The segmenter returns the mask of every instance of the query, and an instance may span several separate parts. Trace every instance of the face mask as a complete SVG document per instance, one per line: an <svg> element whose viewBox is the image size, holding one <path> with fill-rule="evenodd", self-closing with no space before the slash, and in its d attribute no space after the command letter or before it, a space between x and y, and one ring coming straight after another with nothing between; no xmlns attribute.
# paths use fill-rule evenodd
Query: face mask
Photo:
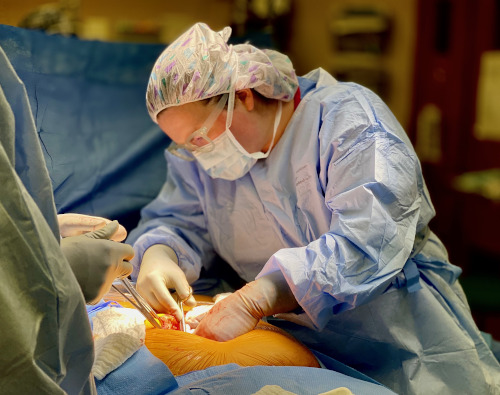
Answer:
<svg viewBox="0 0 500 395"><path fill-rule="evenodd" d="M207 173L213 178L220 178L228 180L235 180L244 176L252 167L258 159L266 158L273 147L277 129L281 119L282 105L281 101L278 101L278 108L275 116L272 140L269 149L265 152L248 153L234 137L229 128L232 118L232 105L230 99L226 129L220 136L213 140L214 146L212 150L207 152L199 151L192 152L194 156Z"/></svg>

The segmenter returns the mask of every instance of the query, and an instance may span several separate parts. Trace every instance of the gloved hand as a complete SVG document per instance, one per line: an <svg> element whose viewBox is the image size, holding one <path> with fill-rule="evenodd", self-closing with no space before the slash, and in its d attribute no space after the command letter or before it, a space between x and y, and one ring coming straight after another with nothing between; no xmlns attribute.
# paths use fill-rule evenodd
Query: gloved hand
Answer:
<svg viewBox="0 0 500 395"><path fill-rule="evenodd" d="M80 214L69 213L65 214L58 214L58 220L60 233L63 238L66 237L75 236L94 231L104 227L107 224L111 222L111 220L105 218ZM116 241L121 241L125 240L127 233L126 229L120 224L118 230L110 239Z"/></svg>
<svg viewBox="0 0 500 395"><path fill-rule="evenodd" d="M213 307L213 305L219 302L232 294L232 292L226 292L219 294L215 295L212 299L214 303L208 305L204 304L198 305L192 309L187 312L185 316L185 322L189 325L191 329L195 329L201 321L208 313Z"/></svg>
<svg viewBox="0 0 500 395"><path fill-rule="evenodd" d="M174 297L170 294L169 289L174 289L177 294L177 298L184 301L185 305L193 307L196 306L196 302L192 294L192 290L183 271L178 265L177 257L174 251L166 245L157 244L152 246L144 253L136 285L137 290L149 303L156 311L172 314L179 320L183 317L181 312Z"/></svg>
<svg viewBox="0 0 500 395"><path fill-rule="evenodd" d="M69 237L61 239L61 248L69 263L81 288L87 303L96 303L108 292L112 284L115 279L127 276L132 272L133 266L127 261L133 258L134 252L130 245L120 243L110 240L113 235L118 231L119 226L117 221L112 221L101 229L78 236Z"/></svg>
<svg viewBox="0 0 500 395"><path fill-rule="evenodd" d="M275 314L288 312L296 308L298 304L281 272L277 271L249 283L237 291L217 303L200 322L194 333L205 338L221 341L228 341L252 330L263 317Z"/></svg>

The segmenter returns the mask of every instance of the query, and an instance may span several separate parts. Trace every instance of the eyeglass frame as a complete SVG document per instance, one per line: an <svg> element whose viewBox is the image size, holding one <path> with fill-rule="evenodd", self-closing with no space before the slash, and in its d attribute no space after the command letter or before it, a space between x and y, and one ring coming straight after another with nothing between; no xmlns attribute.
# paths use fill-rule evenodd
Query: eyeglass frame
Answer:
<svg viewBox="0 0 500 395"><path fill-rule="evenodd" d="M203 126L189 135L186 143L179 144L172 142L166 150L182 159L189 161L193 161L196 159L192 156L187 156L179 150L185 150L189 152L199 151L200 152L208 152L214 150L214 141L207 135L224 109L229 95L227 92L221 96L215 108L204 122ZM205 140L207 144L199 146L191 143L192 140L199 137Z"/></svg>

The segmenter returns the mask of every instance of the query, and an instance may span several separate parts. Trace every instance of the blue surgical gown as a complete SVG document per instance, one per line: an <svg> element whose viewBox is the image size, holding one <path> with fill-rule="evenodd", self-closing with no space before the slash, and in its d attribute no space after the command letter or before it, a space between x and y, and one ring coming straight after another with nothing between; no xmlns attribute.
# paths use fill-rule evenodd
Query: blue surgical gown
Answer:
<svg viewBox="0 0 500 395"><path fill-rule="evenodd" d="M12 67L4 52L0 46L0 184L2 188L0 195L0 319L0 393L86 394L95 393L95 385L90 374L94 356L92 338L82 293L75 277L59 246L59 232L51 186L24 86Z"/></svg>
<svg viewBox="0 0 500 395"><path fill-rule="evenodd" d="M461 270L448 262L447 252L438 238L427 227L435 213L424 182L419 161L405 132L385 104L371 91L353 83L340 83L320 68L300 79L302 97L283 135L267 159L258 161L248 174L235 181L213 179L195 162L186 162L167 152L167 180L157 198L143 209L141 224L128 237L137 252L133 262L137 274L144 251L153 244L167 244L176 251L180 265L191 283L198 278L202 266L209 266L217 254L228 262L244 280L251 281L257 276L281 270L302 310L274 323L287 329L306 344L350 365L399 393L465 393L493 393L500 390L500 366L486 345L473 321L463 292L457 280Z"/></svg>

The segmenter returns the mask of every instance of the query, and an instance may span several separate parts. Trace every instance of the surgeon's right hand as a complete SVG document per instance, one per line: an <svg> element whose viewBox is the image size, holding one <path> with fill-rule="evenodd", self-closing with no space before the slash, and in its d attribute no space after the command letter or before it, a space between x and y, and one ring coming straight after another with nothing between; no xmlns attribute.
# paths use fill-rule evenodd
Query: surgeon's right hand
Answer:
<svg viewBox="0 0 500 395"><path fill-rule="evenodd" d="M132 265L128 261L133 258L134 254L133 248L129 245L110 240L120 227L117 220L109 223L101 229L81 235L63 238L61 241L61 248L68 261L75 276L80 286L87 303L94 303L99 301L109 290L112 284L115 279L127 276L132 272Z"/></svg>
<svg viewBox="0 0 500 395"><path fill-rule="evenodd" d="M166 245L156 244L147 249L143 257L136 285L137 290L149 303L153 308L159 312L165 312L173 315L179 320L181 320L182 314L178 305L174 297L170 294L169 289L175 290L179 299L183 300L185 305L193 307L197 305L194 298L191 294L192 290L183 271L178 265L177 257L174 251Z"/></svg>

